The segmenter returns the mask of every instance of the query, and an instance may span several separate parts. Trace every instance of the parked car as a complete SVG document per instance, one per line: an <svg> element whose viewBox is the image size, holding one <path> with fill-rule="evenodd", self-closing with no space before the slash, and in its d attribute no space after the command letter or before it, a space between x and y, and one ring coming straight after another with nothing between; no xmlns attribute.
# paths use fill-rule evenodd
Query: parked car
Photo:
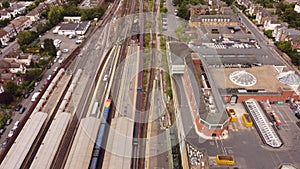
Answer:
<svg viewBox="0 0 300 169"><path fill-rule="evenodd" d="M297 121L296 124L300 129L300 121Z"/></svg>
<svg viewBox="0 0 300 169"><path fill-rule="evenodd" d="M7 144L9 140L9 138L6 138L2 144L2 148L6 148Z"/></svg>
<svg viewBox="0 0 300 169"><path fill-rule="evenodd" d="M50 80L52 76L53 75L48 75L47 80Z"/></svg>
<svg viewBox="0 0 300 169"><path fill-rule="evenodd" d="M75 44L81 44L82 42L82 40L77 40L76 39Z"/></svg>
<svg viewBox="0 0 300 169"><path fill-rule="evenodd" d="M9 125L12 121L12 119L10 117L8 120L7 118L6 125Z"/></svg>
<svg viewBox="0 0 300 169"><path fill-rule="evenodd" d="M55 67L53 71L54 72L56 72L58 69L58 67Z"/></svg>
<svg viewBox="0 0 300 169"><path fill-rule="evenodd" d="M21 103L20 105L19 103L17 106L16 104L15 111L19 111L22 107Z"/></svg>
<svg viewBox="0 0 300 169"><path fill-rule="evenodd" d="M300 113L296 111L294 112L296 113L294 113L297 118L300 119Z"/></svg>
<svg viewBox="0 0 300 169"><path fill-rule="evenodd" d="M3 135L6 129L5 127L4 127L0 129L0 135Z"/></svg>
<svg viewBox="0 0 300 169"><path fill-rule="evenodd" d="M11 129L8 135L9 138L13 136L14 132L13 128L12 131Z"/></svg>
<svg viewBox="0 0 300 169"><path fill-rule="evenodd" d="M35 90L34 89L32 86L31 88L29 88L27 92L30 93L31 93Z"/></svg>
<svg viewBox="0 0 300 169"><path fill-rule="evenodd" d="M63 49L62 50L63 53L68 53L69 51L69 49L65 49L67 48Z"/></svg>
<svg viewBox="0 0 300 169"><path fill-rule="evenodd" d="M23 96L24 99L27 99L30 95L30 93L25 93Z"/></svg>
<svg viewBox="0 0 300 169"><path fill-rule="evenodd" d="M26 108L24 105L20 110L19 113L22 114L25 112Z"/></svg>
<svg viewBox="0 0 300 169"><path fill-rule="evenodd" d="M63 58L59 58L58 63L62 64L63 60L65 59Z"/></svg>

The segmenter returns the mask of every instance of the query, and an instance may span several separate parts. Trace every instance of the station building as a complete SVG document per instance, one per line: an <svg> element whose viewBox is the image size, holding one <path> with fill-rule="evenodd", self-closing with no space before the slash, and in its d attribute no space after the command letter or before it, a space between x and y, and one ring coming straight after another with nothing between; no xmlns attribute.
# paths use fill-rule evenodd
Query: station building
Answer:
<svg viewBox="0 0 300 169"><path fill-rule="evenodd" d="M211 87L210 84L204 83L201 78L204 73L197 61L194 62L192 58L195 57L192 50L184 43L176 42L172 42L168 44L170 49L169 59L170 71L172 76L181 76L183 80L183 86L186 97L187 95L192 118L194 121L195 130L198 135L205 137L217 137L221 136L225 134L224 131L228 128L229 119L224 106L225 105L221 98L218 91L216 87ZM184 116L186 112L179 112Z"/></svg>
<svg viewBox="0 0 300 169"><path fill-rule="evenodd" d="M170 71L172 76L182 76L183 82L183 87L188 100L196 132L201 136L212 137L220 137L226 135L226 130L228 127L229 119L225 108L225 104L230 103L234 104L238 102L242 102L252 98L258 101L265 101L281 103L293 101L300 101L300 77L294 72L285 70L285 66L265 65L258 64L255 57L247 56L243 57L209 56L200 55L193 52L186 44L178 42L169 42L169 59Z"/></svg>

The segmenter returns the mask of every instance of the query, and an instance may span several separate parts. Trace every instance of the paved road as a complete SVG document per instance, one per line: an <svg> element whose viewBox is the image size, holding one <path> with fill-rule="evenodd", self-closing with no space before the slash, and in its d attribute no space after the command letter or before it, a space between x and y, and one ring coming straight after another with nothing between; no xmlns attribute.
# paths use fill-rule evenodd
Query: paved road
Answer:
<svg viewBox="0 0 300 169"><path fill-rule="evenodd" d="M249 20L247 16L245 16L236 6L232 6L238 11L238 15L240 18L242 23L246 24L245 25L251 32L256 38L258 42L261 47L261 51L263 49L266 53L266 54L270 59L271 60L275 60L282 64L285 63L285 65L289 65L286 61L282 59L280 55L276 52L274 51L270 45L272 45L273 44L269 44L269 40L264 36L262 32L260 32L254 24Z"/></svg>

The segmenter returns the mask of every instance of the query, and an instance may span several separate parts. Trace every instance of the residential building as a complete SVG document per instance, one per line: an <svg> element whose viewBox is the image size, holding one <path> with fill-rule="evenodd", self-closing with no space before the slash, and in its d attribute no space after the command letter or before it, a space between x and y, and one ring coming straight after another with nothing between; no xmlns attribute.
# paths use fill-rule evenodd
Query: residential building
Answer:
<svg viewBox="0 0 300 169"><path fill-rule="evenodd" d="M262 7L258 4L251 4L249 8L248 12L251 16L255 16L263 7Z"/></svg>
<svg viewBox="0 0 300 169"><path fill-rule="evenodd" d="M297 2L297 3L294 8L294 10L298 13L300 13L300 2Z"/></svg>
<svg viewBox="0 0 300 169"><path fill-rule="evenodd" d="M11 9L3 8L5 9L1 9L0 12L0 19L11 19L13 17L12 14L13 11Z"/></svg>
<svg viewBox="0 0 300 169"><path fill-rule="evenodd" d="M300 34L296 35L291 35L288 37L288 41L290 41L292 46L292 50L299 49L300 49Z"/></svg>
<svg viewBox="0 0 300 169"><path fill-rule="evenodd" d="M45 3L40 3L38 7L35 8L26 15L26 17L30 19L32 22L36 22L36 21L40 20L40 17L43 10L48 8L48 5Z"/></svg>
<svg viewBox="0 0 300 169"><path fill-rule="evenodd" d="M271 15L266 9L262 8L261 7L256 15L256 16L255 20L257 21L257 24L264 24L264 21L269 17L271 17Z"/></svg>
<svg viewBox="0 0 300 169"><path fill-rule="evenodd" d="M2 29L7 32L7 35L5 35L9 38L15 37L17 35L17 31L13 25L11 24L8 25Z"/></svg>
<svg viewBox="0 0 300 169"><path fill-rule="evenodd" d="M4 31L6 30L0 29L0 45L6 45L9 40L8 32Z"/></svg>
<svg viewBox="0 0 300 169"><path fill-rule="evenodd" d="M275 39L275 41L288 41L289 39L289 37L295 36L299 36L300 34L300 30L293 29L289 29L287 26L281 25L276 27L275 27L274 31L273 29L272 35Z"/></svg>
<svg viewBox="0 0 300 169"><path fill-rule="evenodd" d="M7 9L10 9L12 12L11 13L13 17L17 17L15 16L23 14L25 13L26 6L24 4L20 3L12 3L10 7Z"/></svg>
<svg viewBox="0 0 300 169"><path fill-rule="evenodd" d="M13 20L12 20L10 25L15 29L18 34L19 31L23 31L26 28L30 28L32 24L32 21L28 18L24 16L20 16L18 17Z"/></svg>
<svg viewBox="0 0 300 169"><path fill-rule="evenodd" d="M231 8L229 7L221 7L220 10L220 14L225 15L233 15L233 12Z"/></svg>
<svg viewBox="0 0 300 169"><path fill-rule="evenodd" d="M188 8L191 16L194 15L203 15L208 14L209 10L208 6L207 5L203 5L199 4L200 5L189 5L189 6Z"/></svg>
<svg viewBox="0 0 300 169"><path fill-rule="evenodd" d="M281 25L280 21L278 20L278 16L274 16L266 18L266 20L264 22L264 30L274 30L276 27Z"/></svg>
<svg viewBox="0 0 300 169"><path fill-rule="evenodd" d="M252 2L249 0L237 0L237 2L238 4L243 6L247 8L247 9L251 6Z"/></svg>

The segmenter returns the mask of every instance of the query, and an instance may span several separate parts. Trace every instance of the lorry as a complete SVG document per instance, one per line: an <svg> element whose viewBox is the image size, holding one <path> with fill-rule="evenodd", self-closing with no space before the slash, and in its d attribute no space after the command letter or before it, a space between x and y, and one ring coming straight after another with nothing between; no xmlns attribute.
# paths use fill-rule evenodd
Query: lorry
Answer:
<svg viewBox="0 0 300 169"><path fill-rule="evenodd" d="M216 155L216 163L219 165L228 165L233 166L234 164L234 156L230 155Z"/></svg>
<svg viewBox="0 0 300 169"><path fill-rule="evenodd" d="M252 127L253 123L249 114L245 113L242 115L242 117L243 121L246 127Z"/></svg>
<svg viewBox="0 0 300 169"><path fill-rule="evenodd" d="M231 108L227 108L227 112L230 118L231 123L232 122L236 122L237 121L237 117L235 111L235 109Z"/></svg>

